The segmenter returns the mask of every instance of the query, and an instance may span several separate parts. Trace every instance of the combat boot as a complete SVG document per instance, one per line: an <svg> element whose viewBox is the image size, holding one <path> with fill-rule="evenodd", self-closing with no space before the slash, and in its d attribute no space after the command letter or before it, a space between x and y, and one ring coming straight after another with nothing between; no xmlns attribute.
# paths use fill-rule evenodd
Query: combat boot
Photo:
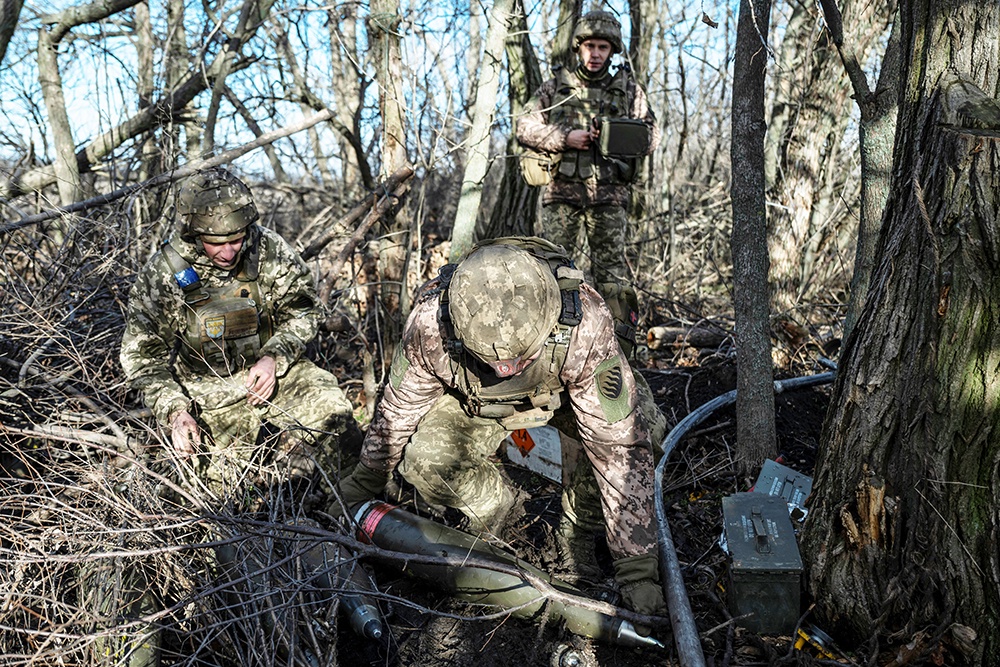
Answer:
<svg viewBox="0 0 1000 667"><path fill-rule="evenodd" d="M569 583L578 584L598 584L602 579L602 571L598 562L595 549L595 536L594 531L577 525L563 515L555 533L556 543L560 559L560 576Z"/></svg>

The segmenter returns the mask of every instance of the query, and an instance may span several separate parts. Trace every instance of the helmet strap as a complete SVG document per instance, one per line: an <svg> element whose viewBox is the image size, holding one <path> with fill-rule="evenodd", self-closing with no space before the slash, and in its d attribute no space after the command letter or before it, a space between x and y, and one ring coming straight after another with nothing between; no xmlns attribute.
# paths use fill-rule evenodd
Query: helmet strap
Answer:
<svg viewBox="0 0 1000 667"><path fill-rule="evenodd" d="M260 253L260 238L261 234L260 229L257 224L251 223L247 228L247 233L245 237L243 246L240 252L242 260L242 269L240 273L240 279L248 281L255 281L259 275Z"/></svg>

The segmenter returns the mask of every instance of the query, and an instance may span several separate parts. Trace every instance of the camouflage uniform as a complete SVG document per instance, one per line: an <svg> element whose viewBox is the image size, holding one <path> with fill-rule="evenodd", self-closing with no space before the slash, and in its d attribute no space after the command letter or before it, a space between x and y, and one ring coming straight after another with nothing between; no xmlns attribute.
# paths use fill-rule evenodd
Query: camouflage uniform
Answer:
<svg viewBox="0 0 1000 667"><path fill-rule="evenodd" d="M188 325L192 309L175 277L166 246L154 254L139 274L130 294L126 330L122 342L120 359L130 386L141 391L158 422L166 424L173 413L184 409L196 415L209 436L205 438L209 456L200 459L203 472L213 483L239 478L247 465L255 469L266 461L268 453L257 445L259 428L266 422L281 435L276 439L282 454L283 476L312 473L312 447L325 435L342 433L352 416L352 407L332 374L319 368L302 356L307 343L316 336L320 316L314 282L304 262L277 233L255 225L249 228L242 263L231 271L218 268L200 250L196 242L177 237L168 244L196 271L205 288L247 297L258 308L262 341L246 349L247 358L227 359L224 365L209 363L201 349L193 349ZM271 400L258 407L248 405L245 383L248 368L265 354L276 360L277 389ZM257 278L251 282L241 270L255 250L259 258Z"/></svg>
<svg viewBox="0 0 1000 667"><path fill-rule="evenodd" d="M637 165L631 165L631 171L624 173L620 167L601 157L595 148L579 151L569 148L565 139L572 130L587 130L593 117L602 117L643 119L651 129L649 154L659 145L661 133L643 90L623 67L614 74L607 72L592 81L580 72L559 68L553 78L542 84L529 101L525 113L517 122L516 135L519 142L541 152L562 155L558 168L543 194L542 228L544 237L562 246L578 256L582 254L578 239L582 226L589 243L592 274L601 294L607 296L604 284L627 282L628 273L624 258L626 221L626 210L630 197L630 183Z"/></svg>
<svg viewBox="0 0 1000 667"><path fill-rule="evenodd" d="M505 481L487 459L509 431L531 425L542 425L557 415L573 423L591 464L596 471L609 546L615 558L655 554L655 531L652 525L653 470L648 423L641 410L637 386L616 340L610 313L599 295L585 283L578 286L582 316L580 323L563 332L568 338L564 361L559 367L545 352L522 375L500 380L467 353L455 354L446 349L451 336L441 318L441 294L432 282L410 315L386 387L362 449L362 465L384 474L396 469L429 501L458 508L470 518L492 516L504 497ZM523 383L526 377L545 386L553 382L559 388L558 399L541 405L525 405L523 410L507 417L491 417L476 388L502 392L505 384Z"/></svg>

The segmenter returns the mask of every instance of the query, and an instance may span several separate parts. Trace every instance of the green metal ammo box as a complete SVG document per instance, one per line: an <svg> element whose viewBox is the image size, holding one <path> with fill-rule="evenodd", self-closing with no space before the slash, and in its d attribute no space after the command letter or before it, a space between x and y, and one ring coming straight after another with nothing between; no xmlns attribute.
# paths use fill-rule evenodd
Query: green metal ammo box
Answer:
<svg viewBox="0 0 1000 667"><path fill-rule="evenodd" d="M728 601L732 616L741 618L736 622L751 631L763 634L789 634L793 632L800 615L800 583L802 563L784 498L757 493L738 493L722 499L724 533L730 557Z"/></svg>
<svg viewBox="0 0 1000 667"><path fill-rule="evenodd" d="M773 460L767 459L764 464L754 486L753 491L783 498L790 505L803 509L805 508L805 502L811 492L812 482L811 478Z"/></svg>

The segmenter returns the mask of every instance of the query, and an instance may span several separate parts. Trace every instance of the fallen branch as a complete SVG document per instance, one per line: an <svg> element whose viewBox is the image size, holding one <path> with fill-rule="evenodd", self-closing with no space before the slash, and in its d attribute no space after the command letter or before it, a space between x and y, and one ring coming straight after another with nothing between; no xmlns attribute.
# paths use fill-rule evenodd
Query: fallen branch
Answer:
<svg viewBox="0 0 1000 667"><path fill-rule="evenodd" d="M383 188L383 195L369 212L367 217L354 231L348 241L333 260L330 269L326 271L320 288L319 299L323 304L328 305L334 282L348 258L363 239L368 230L390 210L395 208L409 186L407 181L413 174L412 168L406 167L399 170L392 175ZM352 211L364 210L364 202ZM387 189L392 183L396 183L391 192Z"/></svg>
<svg viewBox="0 0 1000 667"><path fill-rule="evenodd" d="M277 140L302 131L328 119L332 116L332 111L325 110L290 126L263 134L255 140L207 159L195 160L168 172L164 172L150 179L93 198L26 217L0 227L0 234L4 234L67 214L76 213L113 202L132 195L141 190L166 184L182 179L201 170L230 162L258 148L272 143Z"/></svg>

